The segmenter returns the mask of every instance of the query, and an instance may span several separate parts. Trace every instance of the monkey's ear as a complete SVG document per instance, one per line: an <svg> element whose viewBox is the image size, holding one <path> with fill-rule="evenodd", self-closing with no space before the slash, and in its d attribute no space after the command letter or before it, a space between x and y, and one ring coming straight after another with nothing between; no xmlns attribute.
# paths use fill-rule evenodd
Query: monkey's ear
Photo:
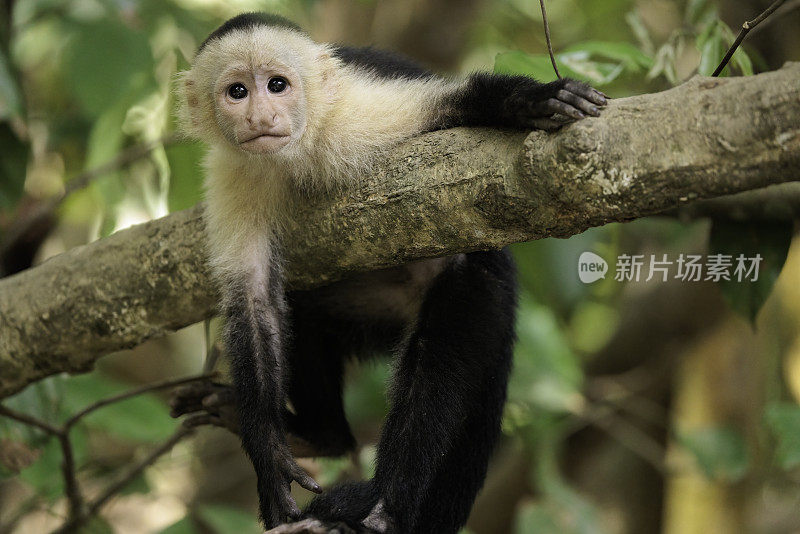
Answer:
<svg viewBox="0 0 800 534"><path fill-rule="evenodd" d="M338 70L338 62L327 52L322 52L317 57L317 62L320 67L320 74L322 90L330 102L335 101L338 94L340 86Z"/></svg>
<svg viewBox="0 0 800 534"><path fill-rule="evenodd" d="M190 72L186 71L178 74L176 82L176 88L178 108L177 112L180 126L184 133L189 135L194 136L201 123L201 114L199 97L198 96L196 83L192 77Z"/></svg>

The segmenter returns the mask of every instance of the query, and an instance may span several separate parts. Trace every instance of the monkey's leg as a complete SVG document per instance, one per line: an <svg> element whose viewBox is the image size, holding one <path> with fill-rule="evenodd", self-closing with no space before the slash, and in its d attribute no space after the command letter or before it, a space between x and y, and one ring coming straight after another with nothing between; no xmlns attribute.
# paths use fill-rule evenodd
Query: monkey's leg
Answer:
<svg viewBox="0 0 800 534"><path fill-rule="evenodd" d="M500 428L505 397L505 381L501 379L487 381L479 395L484 399L484 403L469 414L446 458L438 470L437 475L421 507L416 532L445 533L455 533L468 519L474 500L484 481L493 444ZM502 363L498 361L499 365L509 365L509 362ZM507 354L510 361L510 349Z"/></svg>
<svg viewBox="0 0 800 534"><path fill-rule="evenodd" d="M288 352L289 366L288 395L295 413L287 415L287 430L311 443L320 455L336 456L344 454L355 447L355 442L345 415L342 400L344 364L350 350L334 319L314 308L313 303L307 304L305 298L290 294L291 322L291 338Z"/></svg>
<svg viewBox="0 0 800 534"><path fill-rule="evenodd" d="M375 478L367 483L341 485L316 498L306 511L307 516L329 521L343 521L355 528L362 521L374 532L447 534L456 532L466 518L475 496L483 481L489 456L500 428L500 419L512 354L516 298L514 268L508 252L473 252L453 263L435 279L425 298L415 332L411 336L396 368L392 389L392 406L379 443Z"/></svg>
<svg viewBox="0 0 800 534"><path fill-rule="evenodd" d="M455 262L436 279L427 294L420 313L418 325L396 370L391 410L384 427L378 449L375 484L381 500L365 522L370 526L373 518L379 523L387 516L398 532L456 532L466 515L484 478L489 455L499 432L500 418L512 356L516 300L516 287L513 263L507 251L472 253ZM433 530L424 522L430 520L428 497L441 503L436 514L450 514L449 519L442 518L442 529ZM470 463L460 465L458 455Z"/></svg>

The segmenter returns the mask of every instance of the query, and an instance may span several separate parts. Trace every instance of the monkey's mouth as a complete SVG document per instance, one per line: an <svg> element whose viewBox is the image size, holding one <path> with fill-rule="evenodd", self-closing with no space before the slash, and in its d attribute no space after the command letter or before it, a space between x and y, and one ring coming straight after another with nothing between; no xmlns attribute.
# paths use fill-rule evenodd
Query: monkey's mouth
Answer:
<svg viewBox="0 0 800 534"><path fill-rule="evenodd" d="M290 134L284 134L264 132L253 136L244 140L239 143L242 149L252 152L267 152L276 150L288 144L291 138Z"/></svg>
<svg viewBox="0 0 800 534"><path fill-rule="evenodd" d="M287 134L261 133L263 134L258 134L241 142L240 144L244 144L260 139L264 138L275 139L287 138L290 136Z"/></svg>

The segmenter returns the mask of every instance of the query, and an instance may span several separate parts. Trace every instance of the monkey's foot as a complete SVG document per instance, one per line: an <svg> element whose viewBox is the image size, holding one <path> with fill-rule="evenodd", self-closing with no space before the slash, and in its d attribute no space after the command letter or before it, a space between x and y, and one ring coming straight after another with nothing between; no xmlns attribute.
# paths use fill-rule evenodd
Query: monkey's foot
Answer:
<svg viewBox="0 0 800 534"><path fill-rule="evenodd" d="M239 434L239 418L237 410L237 402L235 392L231 386L216 383L209 381L199 381L177 388L173 393L170 403L170 415L174 418L189 414L197 414L202 416L202 422L230 430L235 434Z"/></svg>
<svg viewBox="0 0 800 534"><path fill-rule="evenodd" d="M542 86L531 87L530 91L523 89L518 90L515 95L508 100L507 104L509 113L520 121L522 127L530 127L550 131L556 130L567 123L590 116L598 117L600 113L600 108L607 104L607 97L587 84L576 80L565 78L544 85L545 95L542 94Z"/></svg>
<svg viewBox="0 0 800 534"><path fill-rule="evenodd" d="M365 530L360 532L354 530L344 523L334 523L324 522L317 519L309 518L297 522L284 524L267 531L265 534L360 534L369 532Z"/></svg>
<svg viewBox="0 0 800 534"><path fill-rule="evenodd" d="M318 494L322 492L322 488L314 480L294 459L287 445L281 441L275 439L265 442L264 452L269 451L267 463L257 468L261 518L267 527L273 527L281 524L287 520L298 520L301 516L301 512L291 493L291 483L296 482L305 489Z"/></svg>

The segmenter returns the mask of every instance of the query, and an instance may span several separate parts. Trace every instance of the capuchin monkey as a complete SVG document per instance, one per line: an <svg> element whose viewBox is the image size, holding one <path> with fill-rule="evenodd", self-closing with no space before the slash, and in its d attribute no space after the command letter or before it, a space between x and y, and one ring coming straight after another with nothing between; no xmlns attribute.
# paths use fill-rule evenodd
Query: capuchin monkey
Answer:
<svg viewBox="0 0 800 534"><path fill-rule="evenodd" d="M201 45L190 70L180 74L180 116L184 131L209 145L205 161L207 198L205 214L210 268L222 294L221 309L225 316L224 344L229 354L241 442L256 471L261 520L268 529L289 521L279 532L455 533L466 522L472 503L484 480L490 453L499 433L514 340L516 294L515 269L508 251L483 251L430 260L356 276L316 290L287 292L284 286L282 225L305 195L336 190L358 181L389 147L420 133L459 126L554 130L571 121L598 115L607 98L586 84L568 79L543 84L527 77L477 73L460 80L438 77L401 56L377 50L317 43L293 23L273 15L253 13L236 16L214 31ZM373 480L337 486L316 497L302 513L290 493L291 481L318 494L322 490L295 461L287 444L287 434L298 436L328 455L341 455L356 447L342 407L342 371L347 358L392 351L397 355L390 392L390 408L377 448L376 470ZM210 409L213 403L177 398L173 411L176 415Z"/></svg>

